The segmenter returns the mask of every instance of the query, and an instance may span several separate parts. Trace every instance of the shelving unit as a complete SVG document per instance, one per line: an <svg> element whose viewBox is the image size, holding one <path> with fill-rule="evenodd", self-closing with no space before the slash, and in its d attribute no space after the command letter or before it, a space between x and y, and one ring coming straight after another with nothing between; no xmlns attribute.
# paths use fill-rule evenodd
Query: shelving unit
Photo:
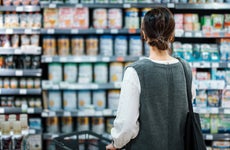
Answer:
<svg viewBox="0 0 230 150"><path fill-rule="evenodd" d="M20 48L2 48L1 46L0 50L0 54L3 55L20 55L24 54L35 55L40 55L42 51L41 48L41 47L28 46L24 46Z"/></svg>

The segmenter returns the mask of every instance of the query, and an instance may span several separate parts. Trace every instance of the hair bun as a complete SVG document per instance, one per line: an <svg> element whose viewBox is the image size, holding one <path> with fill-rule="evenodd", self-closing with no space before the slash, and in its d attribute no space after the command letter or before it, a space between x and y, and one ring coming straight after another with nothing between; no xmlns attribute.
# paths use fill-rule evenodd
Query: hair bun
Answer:
<svg viewBox="0 0 230 150"><path fill-rule="evenodd" d="M169 42L166 41L160 38L159 39L155 39L148 42L149 45L151 46L155 46L160 50L167 50L169 47Z"/></svg>

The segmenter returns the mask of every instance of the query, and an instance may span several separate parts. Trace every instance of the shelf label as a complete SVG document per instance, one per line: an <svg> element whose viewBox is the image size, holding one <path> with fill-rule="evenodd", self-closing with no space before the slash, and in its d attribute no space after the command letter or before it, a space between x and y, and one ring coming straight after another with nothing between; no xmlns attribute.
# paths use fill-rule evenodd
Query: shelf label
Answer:
<svg viewBox="0 0 230 150"><path fill-rule="evenodd" d="M201 62L200 65L200 67L209 68L211 67L211 64L208 62Z"/></svg>
<svg viewBox="0 0 230 150"><path fill-rule="evenodd" d="M20 89L19 94L27 94L27 90L25 89Z"/></svg>
<svg viewBox="0 0 230 150"><path fill-rule="evenodd" d="M75 7L78 8L82 8L84 6L81 4L76 4Z"/></svg>
<svg viewBox="0 0 230 150"><path fill-rule="evenodd" d="M118 34L118 29L111 29L110 33L111 31L111 34Z"/></svg>
<svg viewBox="0 0 230 150"><path fill-rule="evenodd" d="M20 49L15 49L14 52L14 54L21 54L22 53Z"/></svg>
<svg viewBox="0 0 230 150"><path fill-rule="evenodd" d="M102 111L96 111L95 114L95 116L102 116L103 115Z"/></svg>
<svg viewBox="0 0 230 150"><path fill-rule="evenodd" d="M5 113L5 112L4 108L0 108L0 113Z"/></svg>
<svg viewBox="0 0 230 150"><path fill-rule="evenodd" d="M200 63L194 62L192 66L196 68L196 67L200 67Z"/></svg>
<svg viewBox="0 0 230 150"><path fill-rule="evenodd" d="M104 30L102 29L97 29L96 32L98 34L103 34L104 32Z"/></svg>
<svg viewBox="0 0 230 150"><path fill-rule="evenodd" d="M218 68L219 67L219 63L212 63L212 67L214 68Z"/></svg>
<svg viewBox="0 0 230 150"><path fill-rule="evenodd" d="M121 88L121 83L119 82L115 82L114 85L115 88Z"/></svg>
<svg viewBox="0 0 230 150"><path fill-rule="evenodd" d="M32 29L25 29L25 34L31 34L32 33Z"/></svg>
<svg viewBox="0 0 230 150"><path fill-rule="evenodd" d="M210 112L213 114L218 114L219 113L219 109L217 108L211 108Z"/></svg>
<svg viewBox="0 0 230 150"><path fill-rule="evenodd" d="M56 112L50 111L49 114L50 117L56 116Z"/></svg>
<svg viewBox="0 0 230 150"><path fill-rule="evenodd" d="M51 137L52 139L58 137L58 135L57 134L53 134Z"/></svg>
<svg viewBox="0 0 230 150"><path fill-rule="evenodd" d="M42 116L44 117L48 117L48 113L46 112L42 112Z"/></svg>
<svg viewBox="0 0 230 150"><path fill-rule="evenodd" d="M52 4L49 4L49 8L56 8L58 6L54 3L50 3Z"/></svg>
<svg viewBox="0 0 230 150"><path fill-rule="evenodd" d="M224 114L230 114L230 109L224 109Z"/></svg>
<svg viewBox="0 0 230 150"><path fill-rule="evenodd" d="M28 111L26 112L31 114L35 112L34 108L29 108L26 110Z"/></svg>
<svg viewBox="0 0 230 150"><path fill-rule="evenodd" d="M55 33L55 29L47 29L47 33L50 34L54 34Z"/></svg>
<svg viewBox="0 0 230 150"><path fill-rule="evenodd" d="M131 34L135 34L136 33L136 29L130 29L127 31Z"/></svg>
<svg viewBox="0 0 230 150"><path fill-rule="evenodd" d="M213 135L209 134L207 136L206 134L206 139L209 140L213 140Z"/></svg>
<svg viewBox="0 0 230 150"><path fill-rule="evenodd" d="M200 32L196 32L195 35L195 37L202 37L202 33Z"/></svg>
<svg viewBox="0 0 230 150"><path fill-rule="evenodd" d="M92 84L90 87L93 89L98 89L99 87L100 86L96 84Z"/></svg>
<svg viewBox="0 0 230 150"><path fill-rule="evenodd" d="M124 3L123 8L131 8L131 4L125 4Z"/></svg>
<svg viewBox="0 0 230 150"><path fill-rule="evenodd" d="M110 60L110 58L108 57L102 57L102 61L105 62L109 62Z"/></svg>
<svg viewBox="0 0 230 150"><path fill-rule="evenodd" d="M16 70L15 73L16 76L22 76L23 75L23 71L21 70Z"/></svg>
<svg viewBox="0 0 230 150"><path fill-rule="evenodd" d="M5 33L6 31L6 34L13 34L13 29L6 29Z"/></svg>
<svg viewBox="0 0 230 150"><path fill-rule="evenodd" d="M17 6L16 9L17 12L22 12L24 10L22 6Z"/></svg>
<svg viewBox="0 0 230 150"><path fill-rule="evenodd" d="M103 110L103 115L112 115L112 110L108 109L104 109L106 110Z"/></svg>
<svg viewBox="0 0 230 150"><path fill-rule="evenodd" d="M123 62L124 61L124 57L117 57L117 59L116 60L120 62Z"/></svg>
<svg viewBox="0 0 230 150"><path fill-rule="evenodd" d="M85 111L79 111L78 114L78 116L86 116L86 115Z"/></svg>
<svg viewBox="0 0 230 150"><path fill-rule="evenodd" d="M45 60L47 62L52 62L52 57L46 57Z"/></svg>
<svg viewBox="0 0 230 150"><path fill-rule="evenodd" d="M192 37L192 32L185 32L185 37Z"/></svg>
<svg viewBox="0 0 230 150"><path fill-rule="evenodd" d="M98 61L97 60L97 58L95 57L89 57L89 61L92 62Z"/></svg>
<svg viewBox="0 0 230 150"><path fill-rule="evenodd" d="M66 62L67 60L67 58L65 57L60 57L60 62Z"/></svg>
<svg viewBox="0 0 230 150"><path fill-rule="evenodd" d="M203 114L207 113L207 110L205 108L201 108L199 111L199 113Z"/></svg>
<svg viewBox="0 0 230 150"><path fill-rule="evenodd" d="M78 34L79 32L79 30L77 29L72 29L71 32L71 34Z"/></svg>
<svg viewBox="0 0 230 150"><path fill-rule="evenodd" d="M175 4L173 3L168 3L167 6L169 8L174 8L175 6Z"/></svg>
<svg viewBox="0 0 230 150"><path fill-rule="evenodd" d="M71 112L64 112L63 116L71 116Z"/></svg>
<svg viewBox="0 0 230 150"><path fill-rule="evenodd" d="M32 129L30 129L29 132L29 134L35 134L36 132L36 130Z"/></svg>

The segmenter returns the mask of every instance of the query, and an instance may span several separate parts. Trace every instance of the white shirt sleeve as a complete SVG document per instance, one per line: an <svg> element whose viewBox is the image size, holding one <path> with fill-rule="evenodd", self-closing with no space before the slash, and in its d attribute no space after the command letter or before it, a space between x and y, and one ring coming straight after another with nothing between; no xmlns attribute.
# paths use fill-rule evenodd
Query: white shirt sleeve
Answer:
<svg viewBox="0 0 230 150"><path fill-rule="evenodd" d="M139 124L138 120L139 114L139 110L140 102L139 104L140 90L140 82L137 73L135 69L131 67L127 68L124 74L123 82L122 83L118 109L117 111L117 115L114 121L114 126L111 131L111 135L113 139L115 148L121 148L127 144L130 140L135 138L137 135L139 131Z"/></svg>

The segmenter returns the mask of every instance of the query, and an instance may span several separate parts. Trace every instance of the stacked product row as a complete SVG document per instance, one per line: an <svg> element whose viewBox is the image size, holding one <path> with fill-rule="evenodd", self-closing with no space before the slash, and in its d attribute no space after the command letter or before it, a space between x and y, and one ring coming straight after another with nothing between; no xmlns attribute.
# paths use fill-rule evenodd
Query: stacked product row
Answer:
<svg viewBox="0 0 230 150"><path fill-rule="evenodd" d="M117 36L107 35L104 35L100 36L89 36L85 37L81 36L60 36L56 38L53 36L45 36L43 39L43 51L44 55L55 56L55 55L64 56L72 55L79 56L83 55L94 56L99 56L97 55L104 56L128 56L126 55L135 56L141 56L145 53L143 52L142 51L142 42L140 38L140 36L127 36L121 35ZM146 52L147 54L148 47L146 44Z"/></svg>
<svg viewBox="0 0 230 150"><path fill-rule="evenodd" d="M40 0L1 0L0 3L1 4L5 6L9 6L12 5L16 6L23 5L38 5Z"/></svg>
<svg viewBox="0 0 230 150"><path fill-rule="evenodd" d="M120 90L107 90L109 91L101 90L96 90L92 91L88 90L81 90L77 91L69 90L64 90L63 92L59 91L48 91L48 102L44 102L49 104L48 105L48 109L52 111L62 110L63 109L67 111L73 111L77 110L77 109L82 111L89 110L103 111L105 109L116 110L118 106Z"/></svg>
<svg viewBox="0 0 230 150"><path fill-rule="evenodd" d="M229 150L230 146L230 142L228 141L213 141L212 143L212 147L207 147L207 150Z"/></svg>

